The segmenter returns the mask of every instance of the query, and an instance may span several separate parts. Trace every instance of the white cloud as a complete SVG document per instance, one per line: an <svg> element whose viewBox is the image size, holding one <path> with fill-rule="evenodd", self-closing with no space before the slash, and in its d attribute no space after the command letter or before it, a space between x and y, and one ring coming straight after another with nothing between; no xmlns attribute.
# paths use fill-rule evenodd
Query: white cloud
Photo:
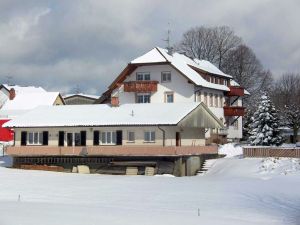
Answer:
<svg viewBox="0 0 300 225"><path fill-rule="evenodd" d="M296 0L254 0L250 1L228 0L195 0L161 1L157 0L149 1L144 0L104 1L90 0L86 1L76 0L57 1L43 0L29 0L25 2L17 0L1 0L0 5L0 12L2 16L0 23L0 79L9 74L13 76L16 83L32 84L41 85L52 90L68 91L80 84L83 90L98 93L105 90L110 81L116 76L129 61L155 46L164 44L163 39L165 38L168 22L171 22L172 36L173 43L179 40L183 32L193 26L210 25L229 25L250 45L266 67L278 74L285 71L294 71L299 72L300 50L299 12L300 2Z"/></svg>

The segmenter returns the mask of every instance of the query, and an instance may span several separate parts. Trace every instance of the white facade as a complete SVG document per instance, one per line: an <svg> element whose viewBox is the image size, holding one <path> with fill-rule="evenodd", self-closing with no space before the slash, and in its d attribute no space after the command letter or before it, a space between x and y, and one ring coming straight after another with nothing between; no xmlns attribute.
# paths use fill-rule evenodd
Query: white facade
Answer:
<svg viewBox="0 0 300 225"><path fill-rule="evenodd" d="M139 103L137 96L145 94L150 94L150 103L167 103L168 101L167 95L173 95L169 98L175 103L186 102L201 102L205 103L218 119L227 127L227 131L222 130L208 129L204 137L209 138L213 133L218 134L222 134L227 133L227 139L238 139L242 138L242 117L224 117L224 110L225 102L229 103L230 106L242 106L242 97L240 97L232 104L232 102L236 97L230 99L225 95L229 90L226 84L231 78L230 84L237 87L237 85L232 79L232 77L223 73L217 69L218 74L213 74L208 71L203 73L212 76L212 80L219 79L217 80L223 79L225 83L212 82L205 80L199 73L198 75L203 81L203 85L196 84L196 81L191 80L191 77L183 72L189 73L191 69L195 74L194 66L195 68L195 60L190 63L191 59L177 53L173 58L161 49L157 48L157 52L153 50L131 62L132 63L138 63L137 67L134 71L127 75L124 81L116 88L112 91L111 96L118 97L120 104L131 103ZM145 93L133 92L128 92L124 91L124 83L132 81L137 81L137 74L144 73L150 74L150 77L149 81L157 81L157 91ZM163 82L161 74L165 72L171 72L171 79L167 82ZM187 66L190 69L181 70L183 65ZM165 57L156 56L159 51ZM144 58L149 60L143 64ZM209 68L215 68L211 63ZM160 65L159 60L163 60ZM150 63L152 59L154 63ZM198 68L199 70L200 65L199 63Z"/></svg>

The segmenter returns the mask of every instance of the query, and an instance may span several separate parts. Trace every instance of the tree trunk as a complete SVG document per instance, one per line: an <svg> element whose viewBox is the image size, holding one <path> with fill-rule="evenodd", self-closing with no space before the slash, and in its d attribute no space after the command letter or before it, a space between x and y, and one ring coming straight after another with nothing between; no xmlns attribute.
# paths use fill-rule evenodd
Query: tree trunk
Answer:
<svg viewBox="0 0 300 225"><path fill-rule="evenodd" d="M297 142L297 138L299 127L295 126L293 128L293 134L294 138L293 139L293 143L296 143Z"/></svg>

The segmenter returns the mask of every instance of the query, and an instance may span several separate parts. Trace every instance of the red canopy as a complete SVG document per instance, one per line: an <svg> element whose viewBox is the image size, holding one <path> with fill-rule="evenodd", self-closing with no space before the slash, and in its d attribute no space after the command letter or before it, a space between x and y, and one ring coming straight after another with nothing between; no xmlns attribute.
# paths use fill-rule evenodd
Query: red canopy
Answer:
<svg viewBox="0 0 300 225"><path fill-rule="evenodd" d="M3 128L2 125L10 120L8 119L1 120L0 118L0 141L6 142L11 141L15 140L14 139L14 132L11 130L7 128Z"/></svg>

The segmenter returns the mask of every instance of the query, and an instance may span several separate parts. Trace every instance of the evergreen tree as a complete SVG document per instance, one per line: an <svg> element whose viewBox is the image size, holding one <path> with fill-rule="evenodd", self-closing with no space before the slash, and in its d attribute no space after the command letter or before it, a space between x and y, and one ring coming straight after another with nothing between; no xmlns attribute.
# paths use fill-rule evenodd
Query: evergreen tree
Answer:
<svg viewBox="0 0 300 225"><path fill-rule="evenodd" d="M282 144L283 139L280 133L279 126L279 118L276 110L268 95L267 96L264 92L261 97L259 105L256 111L251 119L252 123L250 125L250 135L249 140L251 141L251 145L258 145L265 146L278 145Z"/></svg>

